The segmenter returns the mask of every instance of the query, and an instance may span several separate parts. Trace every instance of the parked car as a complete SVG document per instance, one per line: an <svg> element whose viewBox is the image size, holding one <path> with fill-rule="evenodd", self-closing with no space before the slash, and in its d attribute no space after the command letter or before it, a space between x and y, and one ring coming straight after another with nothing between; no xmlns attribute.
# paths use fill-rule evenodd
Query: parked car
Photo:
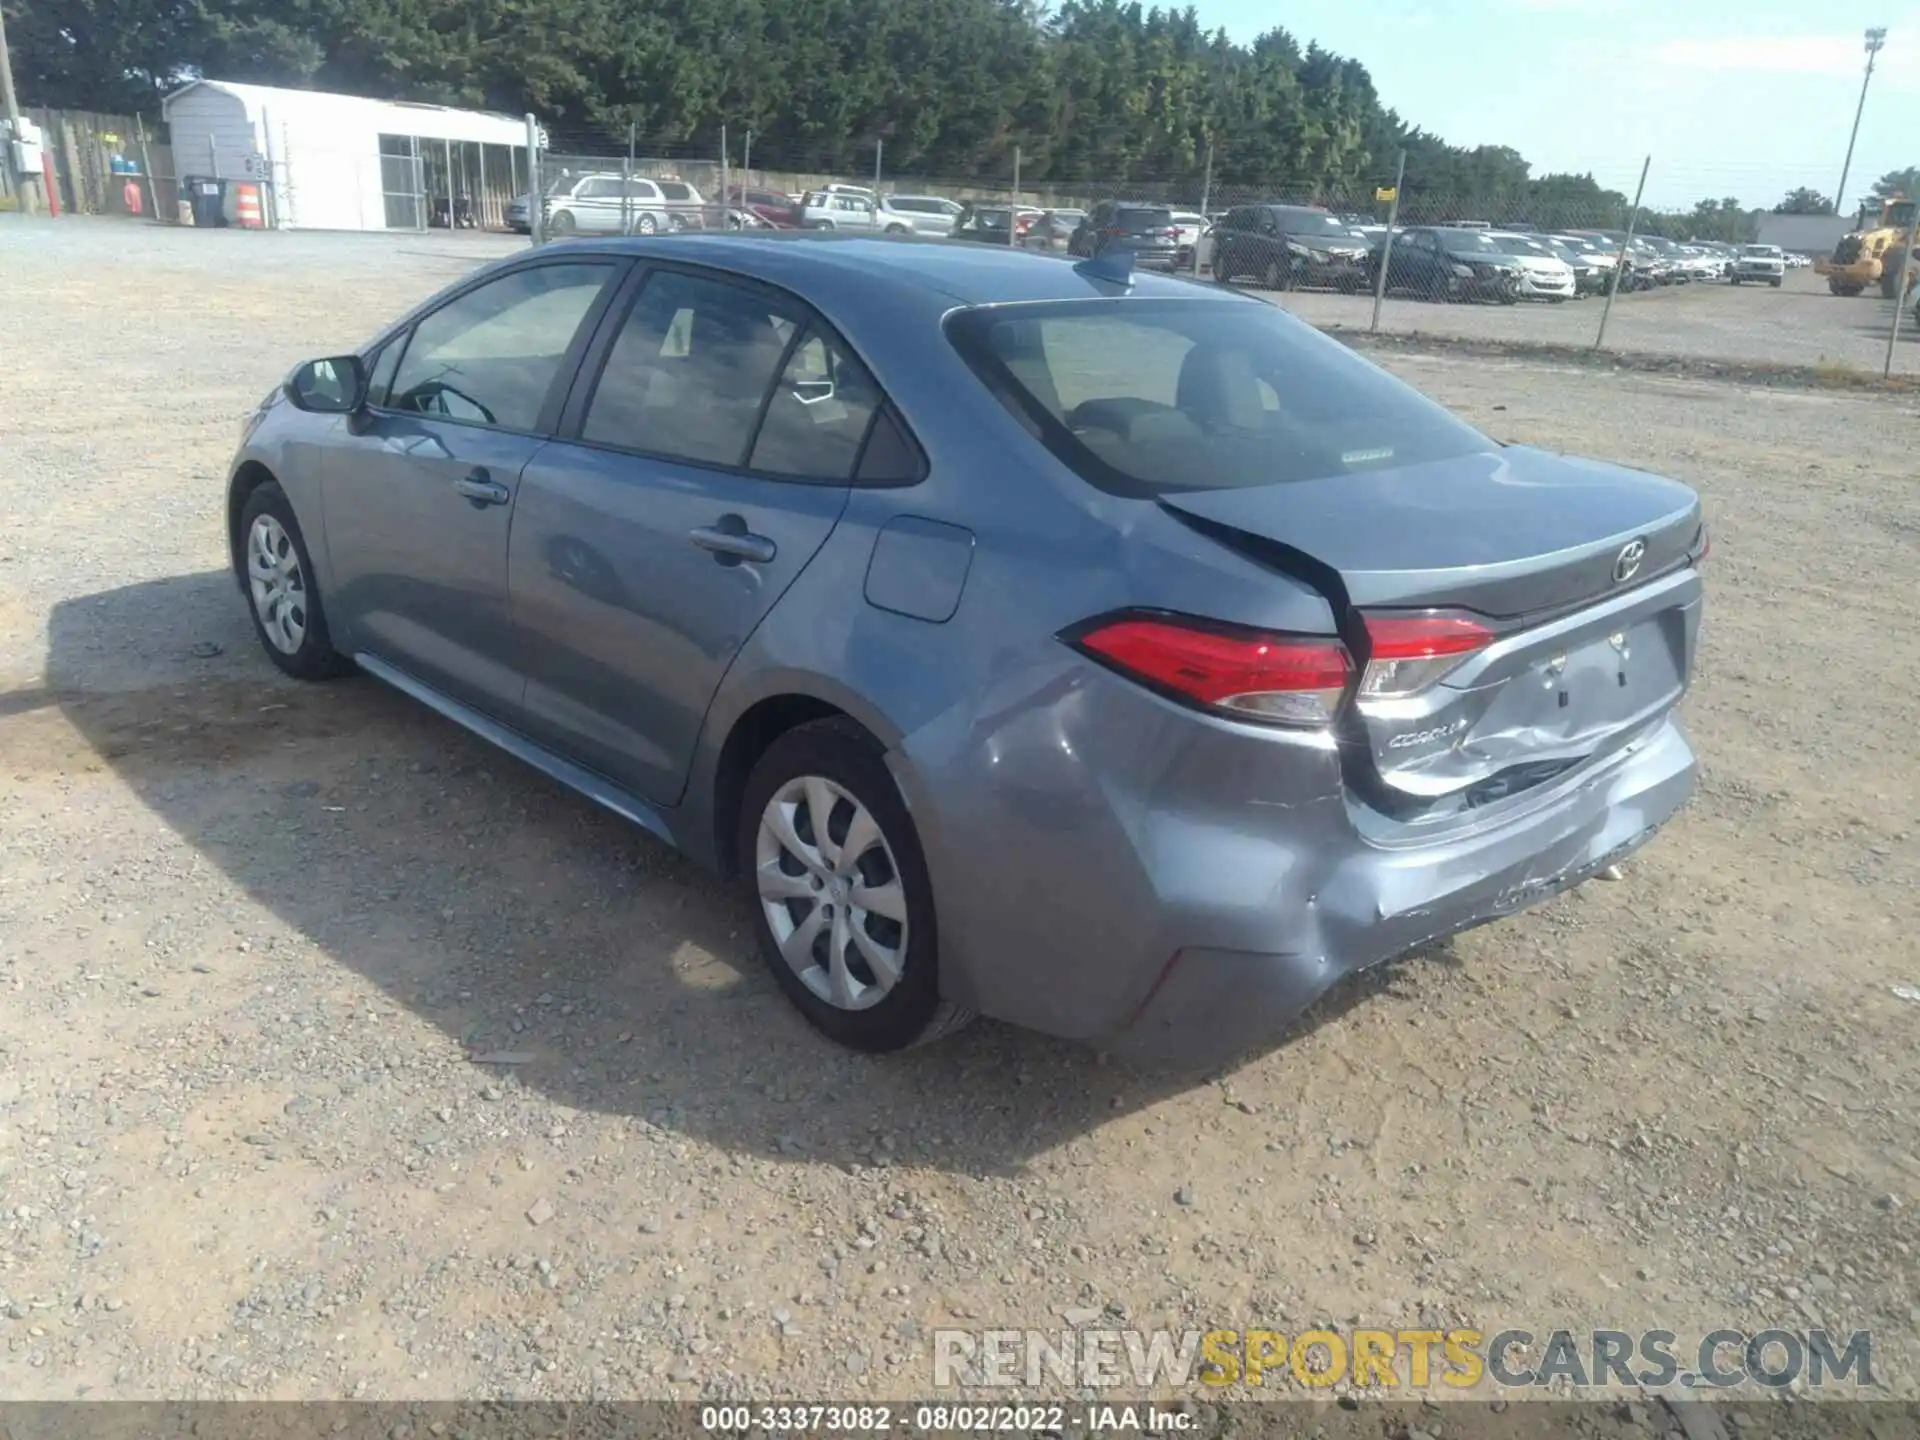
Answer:
<svg viewBox="0 0 1920 1440"><path fill-rule="evenodd" d="M701 227L706 202L699 191L689 183L671 178L662 178L654 181L661 194L663 204L668 212L668 229L675 230Z"/></svg>
<svg viewBox="0 0 1920 1440"><path fill-rule="evenodd" d="M1576 235L1551 234L1540 237L1574 267L1577 294L1604 294L1609 288L1618 260L1617 248L1607 249L1601 242Z"/></svg>
<svg viewBox="0 0 1920 1440"><path fill-rule="evenodd" d="M1519 261L1496 245L1485 230L1435 226L1409 228L1395 237L1387 267L1387 289L1410 291L1429 300L1490 300L1505 304L1517 303L1522 285ZM1384 247L1368 253L1366 282L1370 287L1380 272Z"/></svg>
<svg viewBox="0 0 1920 1440"><path fill-rule="evenodd" d="M599 172L575 175L565 173L548 184L545 193L546 234L558 238L576 234L607 235L623 233L651 234L675 228L666 195L655 181L637 177L625 179L618 173ZM509 229L530 234L533 197L524 196L506 206L505 219Z"/></svg>
<svg viewBox="0 0 1920 1440"><path fill-rule="evenodd" d="M955 238L1001 246L1016 246L1022 243L1043 212L1027 207L1013 207L1003 203L968 203L963 206L952 233Z"/></svg>
<svg viewBox="0 0 1920 1440"><path fill-rule="evenodd" d="M939 196L897 195L884 196L878 207L884 216L902 221L913 233L936 236L951 236L964 208L957 202Z"/></svg>
<svg viewBox="0 0 1920 1440"><path fill-rule="evenodd" d="M983 248L715 234L532 250L469 272L352 352L302 364L246 420L222 507L234 578L269 661L303 681L359 668L742 884L764 963L803 1016L841 1044L885 1052L949 1031L974 1011L1135 1057L1219 1064L1274 1035L1341 977L1564 891L1642 845L1688 798L1697 762L1675 714L1695 662L1706 540L1699 500L1677 481L1487 437L1332 338L1257 298L1137 272L1125 281ZM477 888L489 883L484 845L469 853Z"/></svg>
<svg viewBox="0 0 1920 1440"><path fill-rule="evenodd" d="M1577 294L1574 269L1567 260L1556 254L1538 237L1513 232L1487 231L1477 233L1486 235L1500 249L1514 258L1518 266L1521 297L1562 303Z"/></svg>
<svg viewBox="0 0 1920 1440"><path fill-rule="evenodd" d="M1232 208L1214 234L1213 276L1225 284L1248 276L1269 289L1287 290L1302 286L1356 290L1366 285L1366 246L1339 217L1321 208L1278 204L1256 204Z"/></svg>
<svg viewBox="0 0 1920 1440"><path fill-rule="evenodd" d="M1030 248L1062 252L1067 249L1074 234L1089 213L1080 209L1057 209L1044 211L1032 221L1023 236L1022 244Z"/></svg>
<svg viewBox="0 0 1920 1440"><path fill-rule="evenodd" d="M906 234L914 228L911 216L889 212L882 202L869 191L836 188L809 192L803 197L799 207L799 228L817 230L836 230Z"/></svg>
<svg viewBox="0 0 1920 1440"><path fill-rule="evenodd" d="M1087 258L1097 257L1116 249L1129 250L1137 266L1172 270L1178 268L1179 233L1170 208L1145 202L1108 200L1100 202L1082 221L1067 246L1071 254Z"/></svg>
<svg viewBox="0 0 1920 1440"><path fill-rule="evenodd" d="M727 203L732 206L750 211L776 228L798 228L799 212L794 197L776 190L754 187L736 187L728 192Z"/></svg>
<svg viewBox="0 0 1920 1440"><path fill-rule="evenodd" d="M1731 281L1735 285L1752 282L1768 283L1776 289L1782 285L1786 267L1784 257L1779 247L1771 245L1749 244L1741 249Z"/></svg>
<svg viewBox="0 0 1920 1440"><path fill-rule="evenodd" d="M1209 228L1209 224L1203 214L1187 211L1174 211L1171 216L1176 232L1177 268L1184 270L1191 268L1194 255Z"/></svg>

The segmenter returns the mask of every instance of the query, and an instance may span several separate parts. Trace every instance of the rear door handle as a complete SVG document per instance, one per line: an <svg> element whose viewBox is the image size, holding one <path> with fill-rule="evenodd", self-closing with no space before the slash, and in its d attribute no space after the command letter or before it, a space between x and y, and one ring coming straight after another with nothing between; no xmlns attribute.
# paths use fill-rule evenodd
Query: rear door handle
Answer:
<svg viewBox="0 0 1920 1440"><path fill-rule="evenodd" d="M728 559L745 560L763 564L773 561L778 549L772 539L745 531L744 525L736 520L737 528L718 526L696 527L689 533L693 543L713 553L724 561Z"/></svg>
<svg viewBox="0 0 1920 1440"><path fill-rule="evenodd" d="M453 482L452 488L478 507L508 504L511 494L505 485L491 479L488 471L484 468L476 468L468 476Z"/></svg>

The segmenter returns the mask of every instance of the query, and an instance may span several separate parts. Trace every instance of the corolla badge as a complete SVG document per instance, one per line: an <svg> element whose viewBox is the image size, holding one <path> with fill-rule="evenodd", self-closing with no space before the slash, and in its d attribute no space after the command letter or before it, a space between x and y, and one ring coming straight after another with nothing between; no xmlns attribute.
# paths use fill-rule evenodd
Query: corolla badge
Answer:
<svg viewBox="0 0 1920 1440"><path fill-rule="evenodd" d="M1612 568L1612 576L1615 583L1623 583L1632 578L1639 570L1643 562L1647 547L1643 539L1635 539L1627 543L1617 555Z"/></svg>

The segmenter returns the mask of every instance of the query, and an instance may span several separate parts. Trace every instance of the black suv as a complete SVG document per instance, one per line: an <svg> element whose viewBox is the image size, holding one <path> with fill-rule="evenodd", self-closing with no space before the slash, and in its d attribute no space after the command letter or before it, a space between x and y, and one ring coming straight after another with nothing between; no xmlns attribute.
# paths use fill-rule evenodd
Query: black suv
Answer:
<svg viewBox="0 0 1920 1440"><path fill-rule="evenodd" d="M1245 276L1273 290L1291 289L1297 286L1324 286L1350 292L1366 286L1366 244L1341 218L1321 208L1280 204L1257 204L1232 208L1215 230L1212 267L1215 279L1226 284Z"/></svg>
<svg viewBox="0 0 1920 1440"><path fill-rule="evenodd" d="M1136 266L1175 269L1178 261L1178 232L1170 208L1146 203L1109 200L1100 202L1080 223L1068 240L1069 254L1090 259L1117 248L1131 249Z"/></svg>

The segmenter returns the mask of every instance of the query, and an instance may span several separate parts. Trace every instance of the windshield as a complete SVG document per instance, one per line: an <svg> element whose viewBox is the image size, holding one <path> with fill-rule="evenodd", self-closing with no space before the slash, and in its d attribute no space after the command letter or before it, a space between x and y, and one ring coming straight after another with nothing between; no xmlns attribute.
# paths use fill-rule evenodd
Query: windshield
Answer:
<svg viewBox="0 0 1920 1440"><path fill-rule="evenodd" d="M1749 245L1743 248L1742 254L1749 256L1763 258L1779 258L1782 252L1776 247L1764 245Z"/></svg>
<svg viewBox="0 0 1920 1440"><path fill-rule="evenodd" d="M1308 210L1286 209L1276 213L1284 228L1296 234L1323 234L1330 238L1336 236L1351 238L1349 227L1332 214Z"/></svg>
<svg viewBox="0 0 1920 1440"><path fill-rule="evenodd" d="M1506 253L1516 255L1538 255L1544 253L1545 247L1540 243L1521 236L1494 237L1494 244Z"/></svg>
<svg viewBox="0 0 1920 1440"><path fill-rule="evenodd" d="M1442 246L1451 253L1465 255L1497 255L1506 253L1484 232L1442 229L1435 232L1440 238Z"/></svg>
<svg viewBox="0 0 1920 1440"><path fill-rule="evenodd" d="M1236 301L1118 299L965 310L950 320L950 337L975 371L1033 425L1054 453L1094 487L1131 498L1322 479L1365 470L1411 466L1495 451L1493 442L1338 342L1268 305Z"/></svg>
<svg viewBox="0 0 1920 1440"><path fill-rule="evenodd" d="M1170 228L1173 224L1173 214L1165 208L1142 207L1121 207L1115 211L1115 225L1134 230Z"/></svg>

